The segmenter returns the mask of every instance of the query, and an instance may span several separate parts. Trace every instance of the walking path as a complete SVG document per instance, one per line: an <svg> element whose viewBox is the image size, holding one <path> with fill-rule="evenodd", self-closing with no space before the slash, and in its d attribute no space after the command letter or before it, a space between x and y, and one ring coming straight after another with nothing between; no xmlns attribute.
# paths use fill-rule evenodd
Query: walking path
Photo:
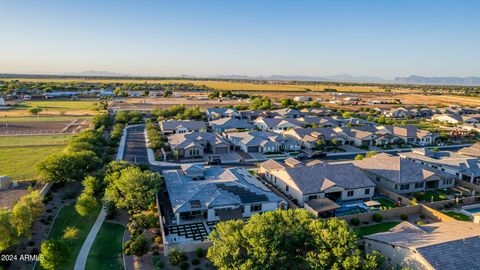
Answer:
<svg viewBox="0 0 480 270"><path fill-rule="evenodd" d="M75 263L74 270L84 270L85 268L88 257L89 252L98 233L104 221L106 216L106 213L102 205L102 208L100 212L100 213L95 222L85 241L82 246Z"/></svg>

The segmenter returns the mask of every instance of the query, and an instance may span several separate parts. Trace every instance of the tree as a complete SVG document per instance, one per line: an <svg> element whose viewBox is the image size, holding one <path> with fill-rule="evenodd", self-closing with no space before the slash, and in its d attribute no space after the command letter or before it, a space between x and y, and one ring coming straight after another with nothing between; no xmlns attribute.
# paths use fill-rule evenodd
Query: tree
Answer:
<svg viewBox="0 0 480 270"><path fill-rule="evenodd" d="M140 235L135 237L128 243L128 246L126 242L125 247L125 253L128 255L135 255L135 256L143 258L143 254L144 256L149 250L148 246L147 241L144 235Z"/></svg>
<svg viewBox="0 0 480 270"><path fill-rule="evenodd" d="M86 176L82 182L82 184L84 187L83 193L85 193L89 195L94 196L98 195L102 189L102 184L98 178L91 176Z"/></svg>
<svg viewBox="0 0 480 270"><path fill-rule="evenodd" d="M33 107L35 108L30 108L29 111L32 115L38 115L41 111L42 113L42 109L37 107Z"/></svg>
<svg viewBox="0 0 480 270"><path fill-rule="evenodd" d="M98 114L93 117L92 122L94 129L97 129L103 126L105 127L109 127L111 124L110 114L108 113L101 113L103 114Z"/></svg>
<svg viewBox="0 0 480 270"><path fill-rule="evenodd" d="M12 214L10 211L6 210L0 210L0 251L4 250L11 246L12 246L18 243L19 241L16 230L12 224L11 221Z"/></svg>
<svg viewBox="0 0 480 270"><path fill-rule="evenodd" d="M81 150L83 151L68 153L57 153L53 154L36 164L36 171L42 180L48 182L65 182L71 180L79 180L83 179L86 173L95 170L101 165L101 161L94 152Z"/></svg>
<svg viewBox="0 0 480 270"><path fill-rule="evenodd" d="M170 90L166 90L164 91L163 92L163 97L169 97L173 95L173 92Z"/></svg>
<svg viewBox="0 0 480 270"><path fill-rule="evenodd" d="M116 174L116 178L109 177L108 184L105 190L105 200L114 202L117 207L135 211L147 209L150 204L154 202L155 194L161 182L161 178L159 174L148 171L143 171L138 167L131 166L121 170L119 174Z"/></svg>
<svg viewBox="0 0 480 270"><path fill-rule="evenodd" d="M33 218L29 207L25 202L19 201L14 206L12 210L11 221L12 225L16 228L18 236L21 237L29 237L31 236L30 231L30 229L33 223Z"/></svg>
<svg viewBox="0 0 480 270"><path fill-rule="evenodd" d="M66 260L68 253L67 254L68 248L64 242L59 240L47 240L41 244L41 254L44 258L39 262L43 268L47 270L53 270L58 268L58 266Z"/></svg>
<svg viewBox="0 0 480 270"><path fill-rule="evenodd" d="M354 159L355 160L360 160L364 159L364 156L360 154L357 154Z"/></svg>
<svg viewBox="0 0 480 270"><path fill-rule="evenodd" d="M181 262L185 260L186 255L185 254L182 249L177 248L173 248L169 253L169 261L172 265L177 266L175 265L180 265Z"/></svg>
<svg viewBox="0 0 480 270"><path fill-rule="evenodd" d="M42 202L42 198L40 195L39 191L34 191L29 194L22 197L20 201L23 202L29 206L29 210L33 219L35 219L42 215L42 214L44 210L44 203Z"/></svg>
<svg viewBox="0 0 480 270"><path fill-rule="evenodd" d="M345 221L336 219L321 220L315 219L306 210L278 210L252 216L248 222L241 220L235 220L219 223L209 237L213 245L209 248L207 256L219 270L233 269L280 269L302 269L377 269L380 257L376 254L364 256L358 247L356 234Z"/></svg>
<svg viewBox="0 0 480 270"><path fill-rule="evenodd" d="M76 201L75 207L76 211L82 216L85 216L93 212L98 206L98 201L91 195L86 193L82 193L78 198L77 203Z"/></svg>

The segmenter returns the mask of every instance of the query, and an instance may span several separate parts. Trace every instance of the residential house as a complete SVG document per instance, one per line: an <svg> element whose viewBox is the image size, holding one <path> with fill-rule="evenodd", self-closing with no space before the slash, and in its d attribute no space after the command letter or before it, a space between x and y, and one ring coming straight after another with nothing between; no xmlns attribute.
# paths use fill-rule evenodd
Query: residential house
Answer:
<svg viewBox="0 0 480 270"><path fill-rule="evenodd" d="M234 108L207 108L205 112L207 116L209 121L218 119L223 118L230 117L237 118L241 118L241 114Z"/></svg>
<svg viewBox="0 0 480 270"><path fill-rule="evenodd" d="M333 114L333 112L332 110L325 107L321 107L319 108L305 108L300 111L302 113L307 115L316 116L329 116Z"/></svg>
<svg viewBox="0 0 480 270"><path fill-rule="evenodd" d="M375 185L365 174L356 167L350 163L338 164L330 164L319 161L310 162L305 164L293 158L289 158L283 162L271 160L266 161L260 164L258 173L283 193L292 198L298 205L303 206L305 202L319 198L327 198L334 202L364 199L372 197L374 193Z"/></svg>
<svg viewBox="0 0 480 270"><path fill-rule="evenodd" d="M460 149L458 152L463 155L475 157L480 158L480 143L476 143L472 145L471 146Z"/></svg>
<svg viewBox="0 0 480 270"><path fill-rule="evenodd" d="M432 120L436 120L441 122L453 124L463 123L468 124L476 124L480 123L480 115L468 115L448 114L437 114L431 117Z"/></svg>
<svg viewBox="0 0 480 270"><path fill-rule="evenodd" d="M339 125L343 127L354 126L376 126L379 125L375 122L370 121L358 118L346 118L348 119L342 118L337 118L333 120L336 120Z"/></svg>
<svg viewBox="0 0 480 270"><path fill-rule="evenodd" d="M362 170L378 185L400 194L411 193L431 189L448 188L454 186L455 181L453 176L444 172L415 162L411 160L402 158L398 156L394 156L384 153L380 153L372 157L361 160L354 161L353 164Z"/></svg>
<svg viewBox="0 0 480 270"><path fill-rule="evenodd" d="M441 222L423 225L417 225L405 221L385 232L377 233L364 236L363 239L366 253L370 253L374 251L378 251L386 258L383 261L382 269L407 269L430 270L466 270L477 269L480 264L479 256L480 252L480 224L461 221L451 221Z"/></svg>
<svg viewBox="0 0 480 270"><path fill-rule="evenodd" d="M247 120L248 122L252 122L259 117L265 115L265 112L262 110L244 110L239 112L242 120Z"/></svg>
<svg viewBox="0 0 480 270"><path fill-rule="evenodd" d="M288 129L295 128L299 128L303 126L302 122L298 121L297 119L291 118L269 118L259 117L254 121L254 125L259 129L265 131L271 131L280 132Z"/></svg>
<svg viewBox="0 0 480 270"><path fill-rule="evenodd" d="M342 136L337 133L334 129L330 128L296 128L294 129L290 129L284 132L283 135L288 138L295 140L303 147L307 149L312 150L316 148L318 142L324 142L327 144L333 144L340 145L344 144L345 140Z"/></svg>
<svg viewBox="0 0 480 270"><path fill-rule="evenodd" d="M317 127L324 128L328 127L332 128L337 127L339 126L338 121L330 117L310 116L307 116L299 118L296 119L302 123L305 128L306 126L313 127Z"/></svg>
<svg viewBox="0 0 480 270"><path fill-rule="evenodd" d="M225 117L227 118L222 118L215 120L210 121L209 123L213 130L220 133L227 130L251 130L255 127L250 123L246 121L231 117Z"/></svg>
<svg viewBox="0 0 480 270"><path fill-rule="evenodd" d="M178 156L186 158L192 158L203 157L205 153L221 154L230 153L230 143L216 133L211 133L198 131L195 132L175 134L168 137L168 141L171 147L174 152L178 151Z"/></svg>
<svg viewBox="0 0 480 270"><path fill-rule="evenodd" d="M273 117L294 118L297 118L303 116L303 115L300 111L296 109L287 108L283 108L281 109L280 109L269 111L270 116Z"/></svg>
<svg viewBox="0 0 480 270"><path fill-rule="evenodd" d="M286 205L285 201L277 196L246 170L243 168L223 168L219 166L205 167L200 164L190 164L186 165L182 165L180 169L162 171L176 223L181 224L203 221L216 221L232 219L242 219L250 216L256 213L260 213L279 209L285 209Z"/></svg>
<svg viewBox="0 0 480 270"><path fill-rule="evenodd" d="M294 99L294 101L299 102L307 102L311 100L311 97L307 96L295 96Z"/></svg>
<svg viewBox="0 0 480 270"><path fill-rule="evenodd" d="M206 131L206 123L202 121L184 120L168 120L166 121L160 121L159 124L160 129L163 134L167 135L174 134L178 134L197 131Z"/></svg>
<svg viewBox="0 0 480 270"><path fill-rule="evenodd" d="M480 184L480 158L463 155L460 151L456 153L447 151L439 151L435 152L429 149L422 148L424 149L419 149L409 152L399 153L400 156L413 161L450 174L459 179L477 184ZM480 152L476 152L478 156Z"/></svg>
<svg viewBox="0 0 480 270"><path fill-rule="evenodd" d="M397 108L395 108L383 110L382 112L386 117L397 118L407 118L405 117L410 116L410 112L408 109L401 107Z"/></svg>
<svg viewBox="0 0 480 270"><path fill-rule="evenodd" d="M301 145L294 140L282 136L277 133L261 131L255 131L251 132L232 132L226 133L227 139L234 145L238 147L243 151L247 153L254 153L258 152L263 153L276 152L293 151L297 151L301 149Z"/></svg>
<svg viewBox="0 0 480 270"><path fill-rule="evenodd" d="M390 125L386 126L379 126L378 129L386 131L390 134L402 139L407 143L417 144L422 146L429 145L434 143L438 137L437 135L429 131L419 129L415 126L411 125L397 126Z"/></svg>
<svg viewBox="0 0 480 270"><path fill-rule="evenodd" d="M353 126L351 127L339 127L334 129L338 134L344 138L346 144L356 146L360 146L364 145L371 146L380 145L384 145L395 142L395 137L391 135L386 131L377 129L376 127L370 126Z"/></svg>

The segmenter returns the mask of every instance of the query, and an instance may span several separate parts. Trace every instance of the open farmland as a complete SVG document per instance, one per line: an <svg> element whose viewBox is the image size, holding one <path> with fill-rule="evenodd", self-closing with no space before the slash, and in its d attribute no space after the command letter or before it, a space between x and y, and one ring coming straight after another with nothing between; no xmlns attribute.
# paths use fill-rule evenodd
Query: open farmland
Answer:
<svg viewBox="0 0 480 270"><path fill-rule="evenodd" d="M94 115L97 113L94 109L94 105L97 101L93 99L83 99L79 100L39 100L21 101L17 102L13 108L8 110L4 110L0 111L0 117L23 117L33 115L28 111L32 108L39 108L42 110L37 117L48 116L57 116L72 115L77 116Z"/></svg>
<svg viewBox="0 0 480 270"><path fill-rule="evenodd" d="M20 180L31 179L35 177L35 164L49 155L63 150L64 146L36 146L34 147L30 146L28 147L10 147L0 148L0 175L6 175L12 177L13 180Z"/></svg>
<svg viewBox="0 0 480 270"><path fill-rule="evenodd" d="M334 83L316 83L318 84L301 82L296 83L277 81L263 81L259 83L247 81L230 81L214 80L162 79L103 79L77 78L73 79L69 78L64 79L54 78L44 79L46 78L34 78L36 79L20 78L17 79L9 78L3 80L14 80L34 82L79 82L102 83L152 83L173 84L180 83L185 84L190 83L196 85L204 85L212 88L216 90L235 90L246 91L250 90L259 91L296 91L303 92L307 89L314 91L325 91L325 89L335 89L341 92L384 92L385 88L381 86L351 85L338 85Z"/></svg>
<svg viewBox="0 0 480 270"><path fill-rule="evenodd" d="M75 133L83 129L88 126L88 121L84 119L80 119L71 121L48 121L26 122L4 122L0 118L0 135L33 135L46 134L69 133Z"/></svg>

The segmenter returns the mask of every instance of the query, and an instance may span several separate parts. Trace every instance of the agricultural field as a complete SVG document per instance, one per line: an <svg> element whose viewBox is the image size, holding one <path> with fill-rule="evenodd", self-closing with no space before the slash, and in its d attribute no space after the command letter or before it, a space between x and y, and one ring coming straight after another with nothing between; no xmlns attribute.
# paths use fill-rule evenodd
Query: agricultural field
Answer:
<svg viewBox="0 0 480 270"><path fill-rule="evenodd" d="M36 116L40 118L43 116L65 116L72 115L77 116L94 115L98 112L95 109L95 104L98 101L94 99L81 99L79 100L38 100L22 101L18 102L13 109L5 110L0 111L0 118L13 117L19 117L32 116L32 114L29 110L33 108L38 108L42 111Z"/></svg>
<svg viewBox="0 0 480 270"><path fill-rule="evenodd" d="M45 145L63 145L67 144L72 135L68 134L56 134L54 135L44 135L10 136L0 136L0 147L24 146Z"/></svg>
<svg viewBox="0 0 480 270"><path fill-rule="evenodd" d="M35 178L35 164L49 155L61 151L65 147L62 145L58 145L56 146L51 146L7 147L0 147L0 175L6 175L12 177L12 180L20 181Z"/></svg>

